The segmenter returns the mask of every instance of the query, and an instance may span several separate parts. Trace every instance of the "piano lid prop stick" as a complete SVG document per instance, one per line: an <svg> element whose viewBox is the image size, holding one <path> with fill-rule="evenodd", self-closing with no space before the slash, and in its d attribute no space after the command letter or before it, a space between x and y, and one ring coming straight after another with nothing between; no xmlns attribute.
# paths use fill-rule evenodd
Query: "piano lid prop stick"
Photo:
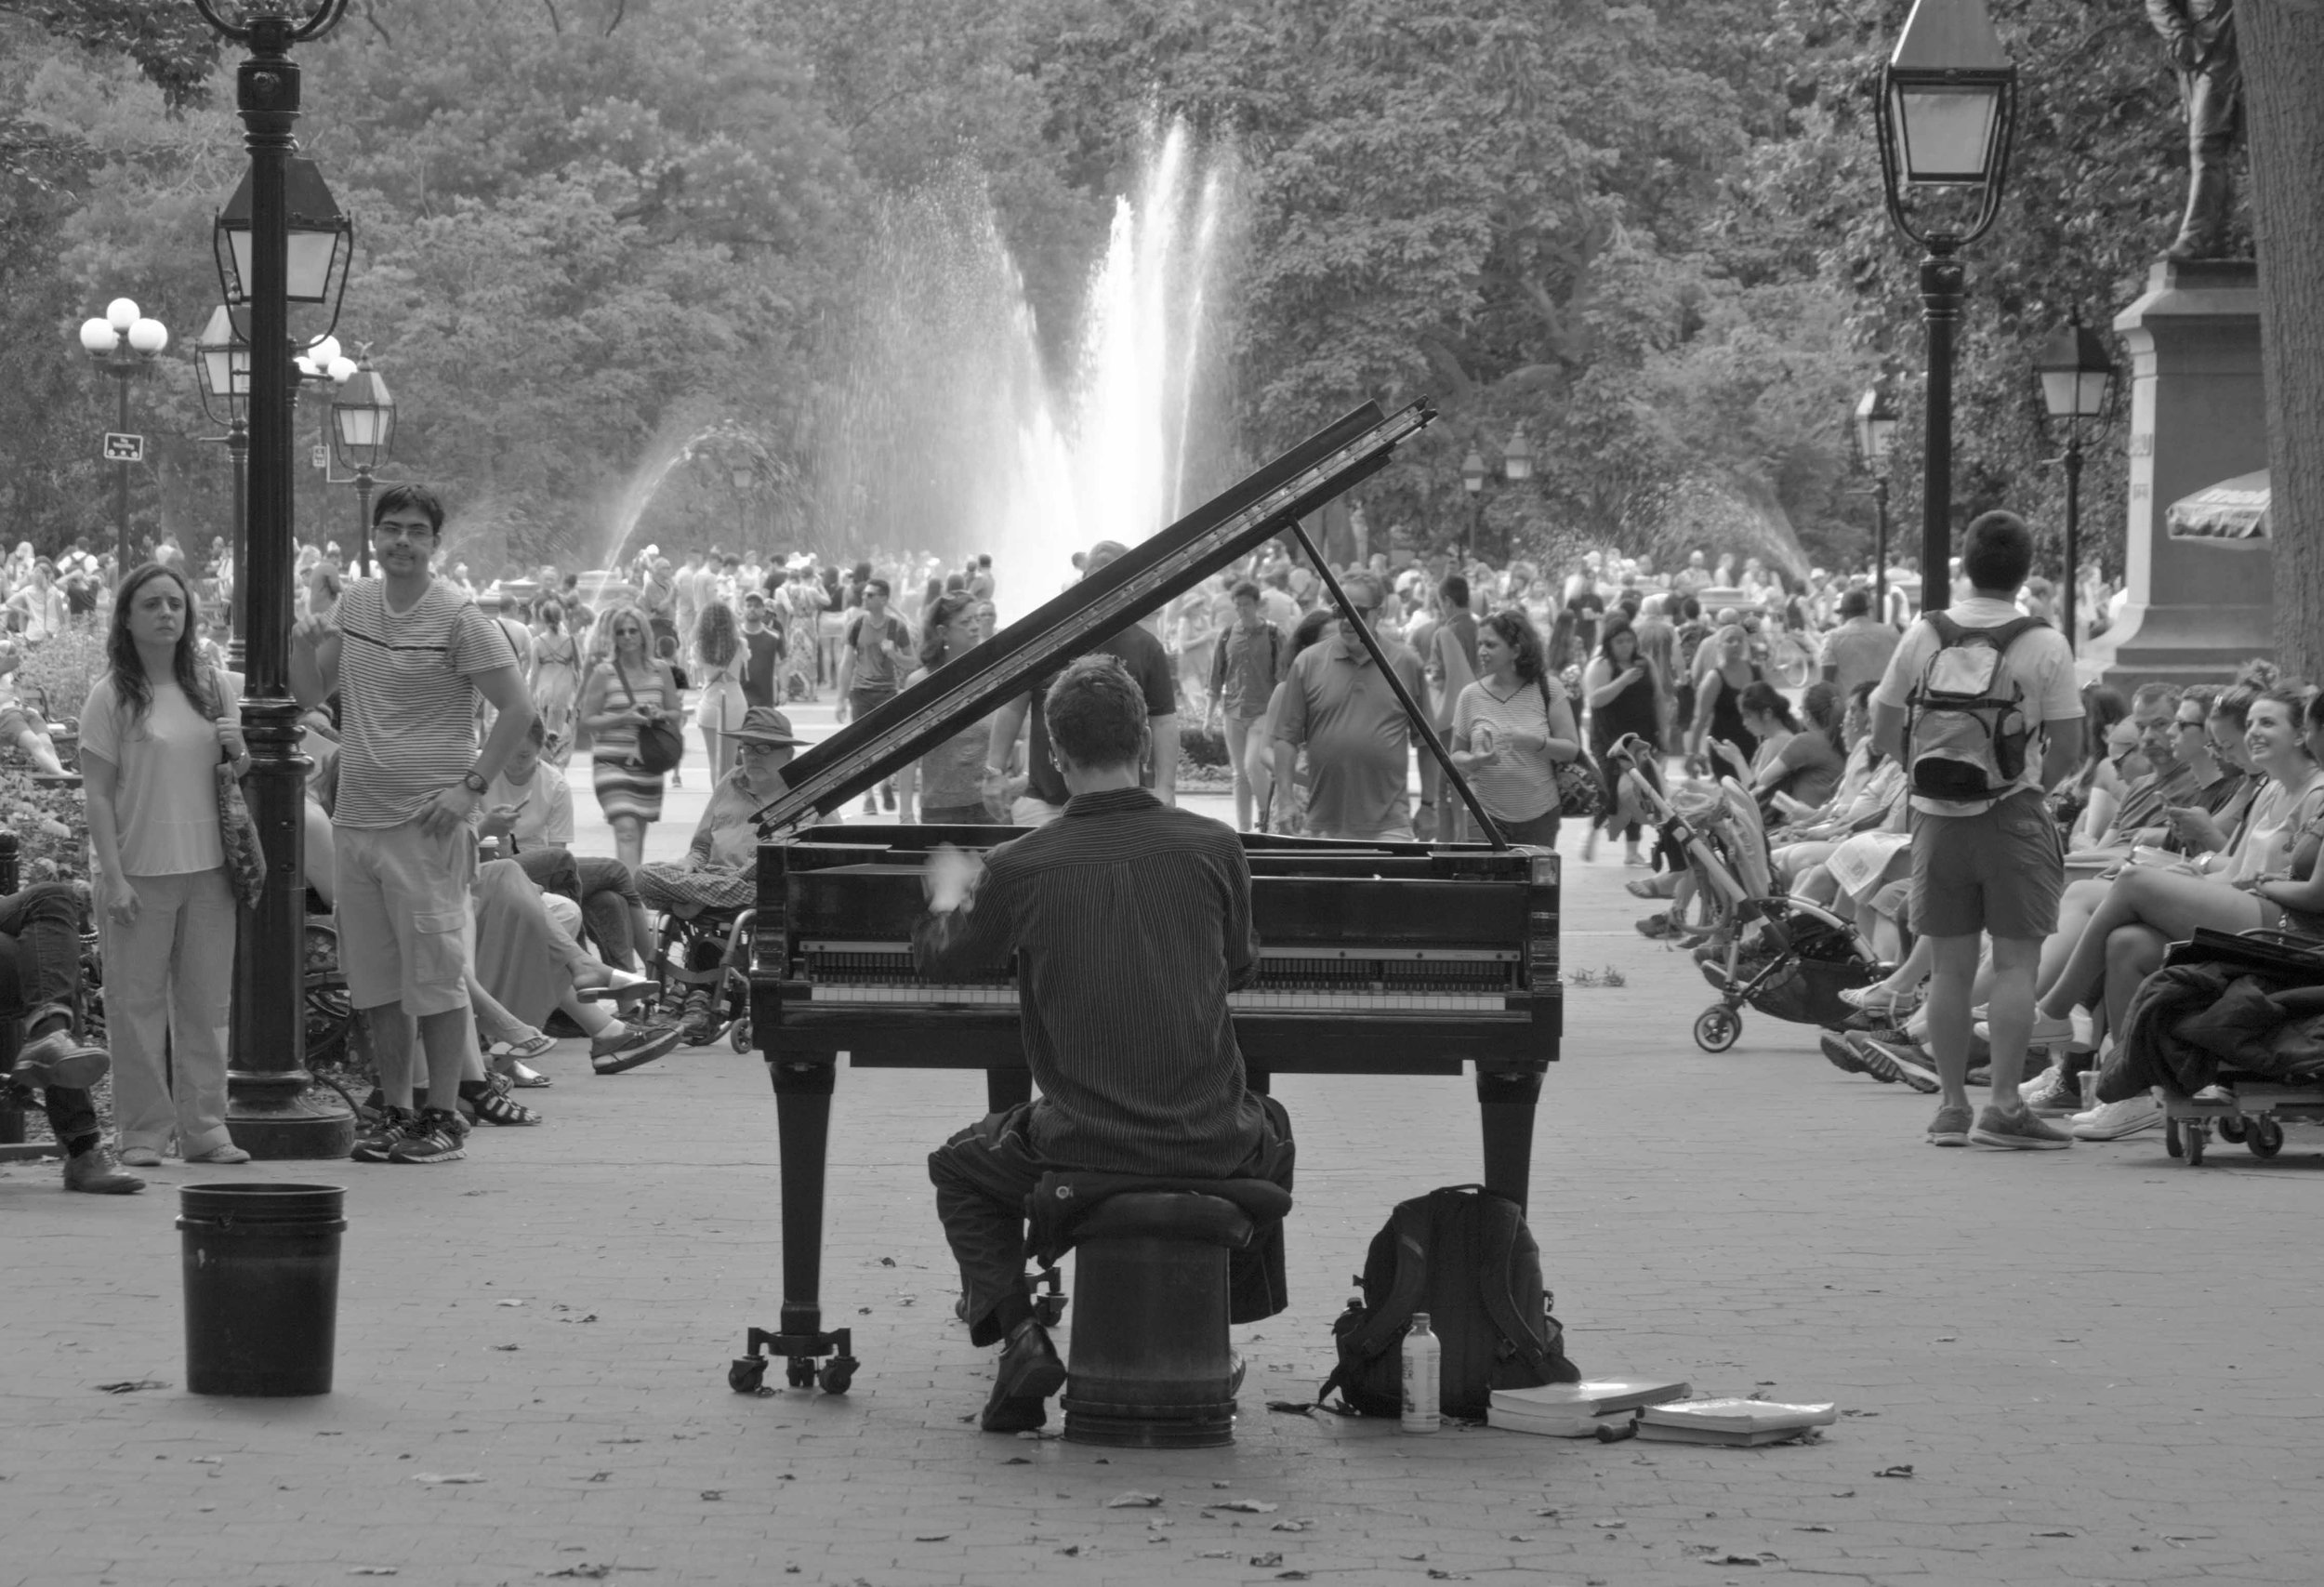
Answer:
<svg viewBox="0 0 2324 1587"><path fill-rule="evenodd" d="M1456 787L1493 850L1505 851L1511 846L1492 818L1486 812L1426 717L1391 666L1369 625L1353 609L1337 577L1312 541L1303 525L1294 519L1288 527L1316 570L1345 624L1355 633L1410 718L1416 734L1438 762L1448 781Z"/></svg>

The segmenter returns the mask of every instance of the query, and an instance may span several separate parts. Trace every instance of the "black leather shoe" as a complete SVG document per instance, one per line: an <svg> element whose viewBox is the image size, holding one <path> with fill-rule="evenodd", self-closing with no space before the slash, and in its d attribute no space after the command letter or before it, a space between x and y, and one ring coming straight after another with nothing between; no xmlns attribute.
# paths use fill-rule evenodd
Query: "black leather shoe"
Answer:
<svg viewBox="0 0 2324 1587"><path fill-rule="evenodd" d="M995 1386L980 1419L980 1427L985 1432L1012 1433L1039 1429L1047 1422L1045 1400L1063 1386L1066 1375L1063 1362L1057 1355L1045 1329L1030 1318L1011 1329L999 1357Z"/></svg>

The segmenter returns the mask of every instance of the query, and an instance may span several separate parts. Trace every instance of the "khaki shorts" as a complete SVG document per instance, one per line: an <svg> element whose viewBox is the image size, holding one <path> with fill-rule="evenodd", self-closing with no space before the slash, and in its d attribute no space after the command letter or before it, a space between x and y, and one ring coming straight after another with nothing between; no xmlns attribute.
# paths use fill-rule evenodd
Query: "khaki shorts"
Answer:
<svg viewBox="0 0 2324 1587"><path fill-rule="evenodd" d="M384 830L334 827L339 962L356 1009L398 1005L416 1017L468 1007L466 982L469 961L470 894L477 866L475 831L464 824L444 837L430 837L414 820Z"/></svg>
<svg viewBox="0 0 2324 1587"><path fill-rule="evenodd" d="M2026 788L1975 816L1913 815L1911 929L1920 935L1951 937L1987 933L1998 939L2041 940L2054 932L2066 878L2061 837L2040 791Z"/></svg>

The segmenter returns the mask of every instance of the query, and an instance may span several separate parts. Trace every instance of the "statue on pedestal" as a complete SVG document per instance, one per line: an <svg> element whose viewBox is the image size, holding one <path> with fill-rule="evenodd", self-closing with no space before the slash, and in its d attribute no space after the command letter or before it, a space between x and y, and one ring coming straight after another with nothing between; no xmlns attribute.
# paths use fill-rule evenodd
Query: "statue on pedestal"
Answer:
<svg viewBox="0 0 2324 1587"><path fill-rule="evenodd" d="M2166 44L2178 74L2183 112L2188 128L2190 165L2187 203L2180 231L2164 257L2178 261L2227 258L2228 221L2233 201L2233 177L2229 163L2241 127L2241 84L2231 0L2144 0L2148 20Z"/></svg>

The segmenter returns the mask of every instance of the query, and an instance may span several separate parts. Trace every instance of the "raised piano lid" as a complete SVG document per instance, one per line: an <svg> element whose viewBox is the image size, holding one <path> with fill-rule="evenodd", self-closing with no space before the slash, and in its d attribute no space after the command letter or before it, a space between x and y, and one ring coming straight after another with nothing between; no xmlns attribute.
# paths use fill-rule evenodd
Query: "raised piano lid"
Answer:
<svg viewBox="0 0 2324 1587"><path fill-rule="evenodd" d="M758 813L762 837L785 839L855 797L1051 672L1211 575L1387 464L1395 447L1433 421L1435 411L1420 401L1389 417L1369 402L1267 464L1107 566L795 759L783 772L786 790Z"/></svg>

